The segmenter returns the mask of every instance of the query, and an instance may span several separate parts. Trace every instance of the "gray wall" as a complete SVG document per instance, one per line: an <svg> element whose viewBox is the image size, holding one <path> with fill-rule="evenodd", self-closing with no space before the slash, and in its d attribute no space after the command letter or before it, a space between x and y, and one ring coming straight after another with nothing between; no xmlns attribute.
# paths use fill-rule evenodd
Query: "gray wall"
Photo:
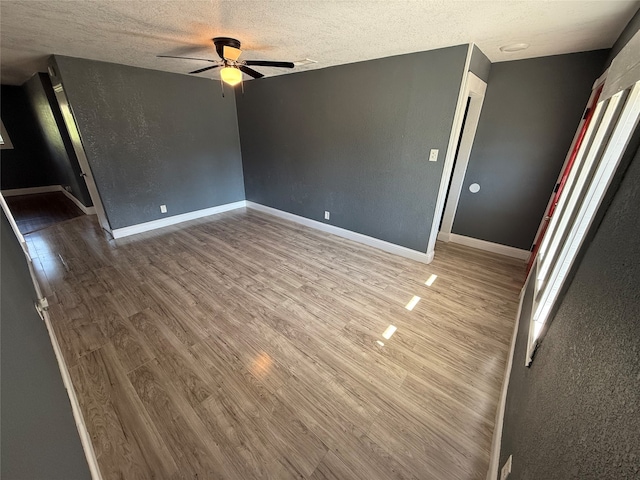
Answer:
<svg viewBox="0 0 640 480"><path fill-rule="evenodd" d="M3 212L0 216L1 279L0 284L1 305L0 370L0 435L0 476L4 479L24 479L72 480L89 479L90 475L73 417L69 401L45 325L36 312L34 305L36 298L24 254Z"/></svg>
<svg viewBox="0 0 640 480"><path fill-rule="evenodd" d="M426 249L467 50L467 45L352 64L247 82L244 95L237 94L238 113L247 199L262 204L322 222L325 209L331 212L331 224L422 252ZM438 163L427 162L432 147L440 150Z"/></svg>
<svg viewBox="0 0 640 480"><path fill-rule="evenodd" d="M48 153L34 116L30 107L28 99L22 87L2 85L0 92L1 108L0 115L13 145L13 149L0 149L0 156L2 163L0 167L0 188L4 190L11 189L55 185L55 176L48 159Z"/></svg>
<svg viewBox="0 0 640 480"><path fill-rule="evenodd" d="M636 240L640 235L640 151L636 151L635 157L623 178L620 186L580 264L530 368L524 367L528 327L524 320L519 326L513 366L508 391L500 461L500 466L513 453L513 479L563 479L600 480L637 479L640 471L640 324L640 298L638 287L640 283L640 243Z"/></svg>
<svg viewBox="0 0 640 480"><path fill-rule="evenodd" d="M71 189L71 193L86 206L91 206L92 204L86 184L80 175L81 171L73 150L68 139L68 134L62 122L61 116L48 75L40 73L35 75L28 81L23 86L47 150L47 161L52 174L52 184L58 184Z"/></svg>
<svg viewBox="0 0 640 480"><path fill-rule="evenodd" d="M527 250L531 245L588 99L594 80L600 75L607 51L596 51L492 64L491 75L452 230L454 233ZM472 194L468 189L469 185L478 182L481 187L480 193Z"/></svg>
<svg viewBox="0 0 640 480"><path fill-rule="evenodd" d="M59 73L81 135L86 154L112 228L119 228L245 199L234 95L221 96L219 83L207 79L75 58L55 56ZM168 214L160 214L160 204L167 204Z"/></svg>
<svg viewBox="0 0 640 480"><path fill-rule="evenodd" d="M475 45L474 45L470 62L469 70L477 76L486 83L488 83L492 64L483 52Z"/></svg>

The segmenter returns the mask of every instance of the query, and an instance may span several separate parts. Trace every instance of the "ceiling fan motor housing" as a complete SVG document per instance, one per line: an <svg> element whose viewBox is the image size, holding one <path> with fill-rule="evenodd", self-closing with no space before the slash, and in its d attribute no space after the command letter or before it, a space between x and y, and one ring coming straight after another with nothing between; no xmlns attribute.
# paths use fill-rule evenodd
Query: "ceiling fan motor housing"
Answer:
<svg viewBox="0 0 640 480"><path fill-rule="evenodd" d="M216 48L216 50L220 58L224 60L224 47L226 46L235 48L240 50L241 45L240 41L236 39L228 37L216 37L212 39Z"/></svg>

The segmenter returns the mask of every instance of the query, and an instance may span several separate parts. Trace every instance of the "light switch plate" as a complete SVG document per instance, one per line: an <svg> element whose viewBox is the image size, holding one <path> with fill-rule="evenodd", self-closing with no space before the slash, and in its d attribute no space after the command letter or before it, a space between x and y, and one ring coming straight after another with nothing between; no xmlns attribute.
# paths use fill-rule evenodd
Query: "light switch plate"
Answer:
<svg viewBox="0 0 640 480"><path fill-rule="evenodd" d="M430 150L429 161L432 162L437 162L439 150L437 149L432 149Z"/></svg>

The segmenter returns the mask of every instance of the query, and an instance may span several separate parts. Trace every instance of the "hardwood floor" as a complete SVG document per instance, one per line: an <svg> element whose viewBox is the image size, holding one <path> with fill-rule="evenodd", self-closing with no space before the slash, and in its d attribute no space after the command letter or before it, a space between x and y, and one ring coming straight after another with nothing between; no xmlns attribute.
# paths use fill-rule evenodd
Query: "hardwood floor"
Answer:
<svg viewBox="0 0 640 480"><path fill-rule="evenodd" d="M46 193L14 196L4 197L15 220L20 232L25 235L61 222L80 216L85 215L73 202L61 192Z"/></svg>
<svg viewBox="0 0 640 480"><path fill-rule="evenodd" d="M516 312L518 293L525 273L522 262L451 244L438 244L434 263L425 265L253 211L239 210L124 239L107 241L93 217L84 216L26 237L51 306L50 314L72 377L104 478L275 479L481 479L486 475L494 417ZM421 298L412 310L404 308L415 295ZM382 337L391 324L398 328L392 336ZM430 287L424 283L433 275L438 276Z"/></svg>

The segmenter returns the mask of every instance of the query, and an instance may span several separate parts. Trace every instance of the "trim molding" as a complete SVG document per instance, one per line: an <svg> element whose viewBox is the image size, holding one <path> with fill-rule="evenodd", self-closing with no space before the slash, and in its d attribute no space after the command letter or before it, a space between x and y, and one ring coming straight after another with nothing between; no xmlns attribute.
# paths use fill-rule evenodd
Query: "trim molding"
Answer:
<svg viewBox="0 0 640 480"><path fill-rule="evenodd" d="M467 79L464 96L469 100L466 117L461 126L458 142L457 156L454 156L454 162L450 179L440 227L441 232L451 232L465 182L466 174L478 127L487 88L487 83L470 71L467 74Z"/></svg>
<svg viewBox="0 0 640 480"><path fill-rule="evenodd" d="M461 80L451 129L442 171L438 193L428 241L427 252L433 256L441 219L445 208L445 200L451 177L456 150L456 146L461 133L463 120L466 107L466 93L470 63L474 44L472 41L468 46L465 62L461 74Z"/></svg>
<svg viewBox="0 0 640 480"><path fill-rule="evenodd" d="M73 386L67 365L64 360L59 343L51 323L50 317L47 311L43 310L41 315L46 326L62 378L72 409L72 413L88 465L92 480L102 480L102 476L99 468L96 454L90 439L90 435L87 428L82 411L80 407L76 392ZM33 281L37 285L36 281L32 274Z"/></svg>
<svg viewBox="0 0 640 480"><path fill-rule="evenodd" d="M46 186L33 187L2 190L2 195L5 197L45 193L60 191L63 188L59 185L52 185Z"/></svg>
<svg viewBox="0 0 640 480"><path fill-rule="evenodd" d="M6 197L35 194L56 192L60 191L71 200L87 215L93 215L97 213L95 207L88 207L83 204L71 193L66 190L62 185L51 185L49 186L33 187L13 189L6 190L2 190L2 195Z"/></svg>
<svg viewBox="0 0 640 480"><path fill-rule="evenodd" d="M18 240L22 249L26 256L28 263L32 261L26 242L23 235L21 233L18 228L14 218L7 205L4 196L4 194L0 194L0 206L4 212L10 224L14 234Z"/></svg>
<svg viewBox="0 0 640 480"><path fill-rule="evenodd" d="M496 243L486 241L452 233L447 234L439 234L437 238L445 242L451 242L499 254L523 260L524 261L528 261L531 252L513 247Z"/></svg>
<svg viewBox="0 0 640 480"><path fill-rule="evenodd" d="M75 203L86 215L94 215L96 214L96 210L94 206L88 207L86 206L70 192L65 189L62 187L60 187L62 193Z"/></svg>
<svg viewBox="0 0 640 480"><path fill-rule="evenodd" d="M372 237L311 219L249 201L246 201L246 207L300 224L312 228L376 248L383 250L387 252L427 264L433 260L433 252L429 254L414 250Z"/></svg>
<svg viewBox="0 0 640 480"><path fill-rule="evenodd" d="M128 236L153 230L195 219L220 213L236 209L245 207L247 202L244 200L226 204L168 217L143 223L133 225L112 230L112 234L114 239L122 238Z"/></svg>
<svg viewBox="0 0 640 480"><path fill-rule="evenodd" d="M518 309L515 319L515 324L512 336L507 366L504 377L502 389L496 412L490 457L490 462L486 478L486 480L494 480L498 478L501 445L502 441L502 432L504 425L504 418L506 407L506 401L514 357L516 341L520 323L524 297L528 285L531 278L531 272L535 269L532 269L529 274L521 290Z"/></svg>

